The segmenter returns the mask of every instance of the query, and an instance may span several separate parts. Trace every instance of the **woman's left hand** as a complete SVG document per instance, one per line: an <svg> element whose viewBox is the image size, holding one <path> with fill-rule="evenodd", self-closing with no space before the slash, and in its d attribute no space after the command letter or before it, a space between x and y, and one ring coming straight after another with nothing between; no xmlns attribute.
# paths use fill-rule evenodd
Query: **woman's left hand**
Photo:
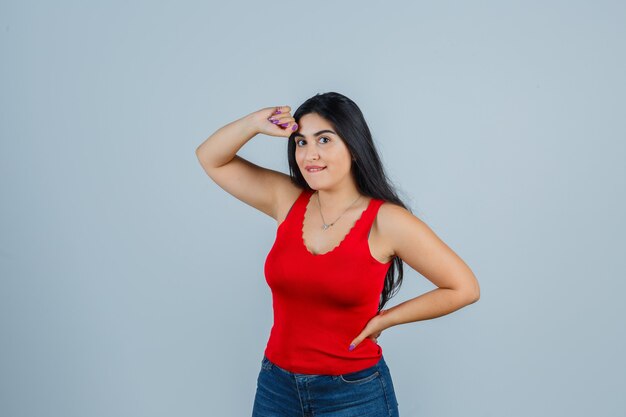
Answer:
<svg viewBox="0 0 626 417"><path fill-rule="evenodd" d="M348 349L352 350L358 345L366 338L371 338L376 344L378 338L386 327L383 322L382 317L388 310L381 310L378 314L371 319L370 320L362 331L352 342L352 343Z"/></svg>

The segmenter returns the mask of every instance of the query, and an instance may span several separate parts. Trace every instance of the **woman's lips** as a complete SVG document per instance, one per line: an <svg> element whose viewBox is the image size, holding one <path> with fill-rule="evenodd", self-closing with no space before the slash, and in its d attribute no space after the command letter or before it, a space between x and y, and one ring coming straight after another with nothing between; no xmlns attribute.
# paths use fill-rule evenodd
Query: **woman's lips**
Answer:
<svg viewBox="0 0 626 417"><path fill-rule="evenodd" d="M324 167L320 169L307 169L305 170L309 173L317 173L322 171L327 167Z"/></svg>

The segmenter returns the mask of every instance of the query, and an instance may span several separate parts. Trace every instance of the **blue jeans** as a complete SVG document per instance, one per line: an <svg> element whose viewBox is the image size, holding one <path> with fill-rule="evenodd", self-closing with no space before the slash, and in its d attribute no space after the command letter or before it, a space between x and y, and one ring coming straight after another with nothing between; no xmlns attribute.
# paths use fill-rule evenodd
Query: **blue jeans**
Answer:
<svg viewBox="0 0 626 417"><path fill-rule="evenodd" d="M376 365L358 371L339 375L318 375L293 373L279 367L263 355L254 402L252 417L344 417L352 416L367 417L399 417L398 405L390 372L382 356Z"/></svg>

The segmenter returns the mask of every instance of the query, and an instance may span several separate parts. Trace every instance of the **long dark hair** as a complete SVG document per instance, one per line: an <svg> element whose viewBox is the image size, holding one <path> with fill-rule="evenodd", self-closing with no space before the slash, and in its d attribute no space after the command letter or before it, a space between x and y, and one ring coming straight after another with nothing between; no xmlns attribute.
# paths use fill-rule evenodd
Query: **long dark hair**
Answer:
<svg viewBox="0 0 626 417"><path fill-rule="evenodd" d="M412 212L400 199L385 172L366 121L359 107L349 98L333 91L313 96L300 105L293 115L295 121L299 124L300 118L306 114L315 113L327 120L342 139L349 150L353 158L351 170L359 192L364 195L396 204ZM395 255L386 275L378 311L382 310L388 300L394 296L400 288L403 278L403 260ZM292 182L302 188L311 190L301 173L295 159L296 144L294 140L295 131L288 139L288 163ZM398 279L394 280L396 268L398 272Z"/></svg>

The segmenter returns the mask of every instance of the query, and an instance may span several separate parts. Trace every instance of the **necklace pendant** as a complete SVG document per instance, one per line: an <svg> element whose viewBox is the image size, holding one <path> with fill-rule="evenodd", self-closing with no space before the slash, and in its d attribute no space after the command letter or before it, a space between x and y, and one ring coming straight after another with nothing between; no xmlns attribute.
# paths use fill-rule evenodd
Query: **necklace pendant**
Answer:
<svg viewBox="0 0 626 417"><path fill-rule="evenodd" d="M325 230L329 228L331 226L327 224L323 224L322 229Z"/></svg>

